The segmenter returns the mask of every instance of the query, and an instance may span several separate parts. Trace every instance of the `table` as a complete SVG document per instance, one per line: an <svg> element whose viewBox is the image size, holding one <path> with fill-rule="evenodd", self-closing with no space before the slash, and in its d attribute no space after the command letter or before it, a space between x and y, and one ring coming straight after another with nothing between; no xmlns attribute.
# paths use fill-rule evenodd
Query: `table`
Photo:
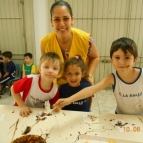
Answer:
<svg viewBox="0 0 143 143"><path fill-rule="evenodd" d="M79 135L99 136L104 137L118 139L129 140L127 141L123 141L117 140L117 143L133 143L131 142L138 143L143 143L143 124L139 119L138 117L143 118L142 116L129 115L113 114L102 114L99 116L100 122L100 124L88 124L83 122L83 118L82 115L85 114L92 114L94 113L85 112L67 111L63 110L58 113L52 113L53 115L49 118L47 122L44 122L40 121L35 125L33 126L31 132L28 134L34 134L43 136L42 131L44 134L47 133L49 134L49 138L47 138L47 143L73 143L78 139ZM23 118L19 116L19 107L3 105L0 105L0 114L5 114L5 116L4 120L0 121L0 143L9 143L11 142L14 131L15 126L14 125L11 129L10 127L19 119L19 121L16 132L14 138L14 139L21 136L26 127L29 126L33 125L35 122L33 119L37 113L44 109L36 108L32 108L33 112L32 114L31 114L27 117ZM136 127L140 127L140 131L127 131L123 133L121 133L110 124L109 120L114 118L116 119L121 118L125 120L130 123L134 123ZM100 130L103 126L105 130L100 131Z"/></svg>

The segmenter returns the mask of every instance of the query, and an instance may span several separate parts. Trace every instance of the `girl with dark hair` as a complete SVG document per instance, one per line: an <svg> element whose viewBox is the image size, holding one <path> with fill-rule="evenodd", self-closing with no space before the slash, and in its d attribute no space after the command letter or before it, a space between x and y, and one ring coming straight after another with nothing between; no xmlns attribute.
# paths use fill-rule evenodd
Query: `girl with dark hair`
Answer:
<svg viewBox="0 0 143 143"><path fill-rule="evenodd" d="M91 85L90 83L83 80L84 77L86 72L86 67L83 60L82 59L79 55L75 55L77 56L70 58L65 61L64 66L64 75L66 79L67 83L64 84L59 87L60 97L61 98L65 98L69 97L74 94L83 89ZM64 107L63 110L83 111L89 112L89 106L88 99L86 98L75 102L73 102L69 105Z"/></svg>

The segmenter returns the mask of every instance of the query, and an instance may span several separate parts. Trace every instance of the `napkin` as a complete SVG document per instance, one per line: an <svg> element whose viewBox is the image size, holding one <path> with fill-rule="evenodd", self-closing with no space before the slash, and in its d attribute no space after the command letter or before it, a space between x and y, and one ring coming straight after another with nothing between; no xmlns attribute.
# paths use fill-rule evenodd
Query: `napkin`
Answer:
<svg viewBox="0 0 143 143"><path fill-rule="evenodd" d="M99 123L99 117L93 114L83 114L83 121L86 123L92 124L97 123Z"/></svg>
<svg viewBox="0 0 143 143"><path fill-rule="evenodd" d="M4 119L5 115L6 114L0 114L0 121L2 121Z"/></svg>
<svg viewBox="0 0 143 143"><path fill-rule="evenodd" d="M130 128L128 129L133 130L133 125L130 124L125 121L126 120L120 119L111 119L110 122L119 132L125 132L125 128Z"/></svg>
<svg viewBox="0 0 143 143"><path fill-rule="evenodd" d="M50 113L39 111L37 115L33 118L35 121L40 119L40 121L45 122L47 122L50 117L49 115L46 115ZM42 116L42 114L43 114L43 115ZM45 114L45 115L44 116L44 114ZM52 114L51 113L51 115L52 115Z"/></svg>

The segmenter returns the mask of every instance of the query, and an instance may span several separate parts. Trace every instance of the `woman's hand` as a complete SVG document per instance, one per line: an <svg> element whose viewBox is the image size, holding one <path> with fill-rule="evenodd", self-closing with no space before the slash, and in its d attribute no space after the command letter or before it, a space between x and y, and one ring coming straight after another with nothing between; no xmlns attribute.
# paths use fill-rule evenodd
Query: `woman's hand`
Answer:
<svg viewBox="0 0 143 143"><path fill-rule="evenodd" d="M23 107L19 107L21 108L20 111L20 116L25 117L27 117L29 115L31 115L29 114L33 112L32 111L29 107L25 106L21 106Z"/></svg>

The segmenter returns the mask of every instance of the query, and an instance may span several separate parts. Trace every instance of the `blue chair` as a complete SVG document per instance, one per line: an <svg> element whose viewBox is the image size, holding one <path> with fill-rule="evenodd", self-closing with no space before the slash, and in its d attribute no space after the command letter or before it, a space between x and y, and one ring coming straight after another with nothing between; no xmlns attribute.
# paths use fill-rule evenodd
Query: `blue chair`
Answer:
<svg viewBox="0 0 143 143"><path fill-rule="evenodd" d="M19 80L20 78L21 80L22 74L22 66L19 64L15 64L16 68L16 74L15 78L8 81L8 87L11 88L11 87L15 81ZM10 97L11 95L11 90L10 92Z"/></svg>

